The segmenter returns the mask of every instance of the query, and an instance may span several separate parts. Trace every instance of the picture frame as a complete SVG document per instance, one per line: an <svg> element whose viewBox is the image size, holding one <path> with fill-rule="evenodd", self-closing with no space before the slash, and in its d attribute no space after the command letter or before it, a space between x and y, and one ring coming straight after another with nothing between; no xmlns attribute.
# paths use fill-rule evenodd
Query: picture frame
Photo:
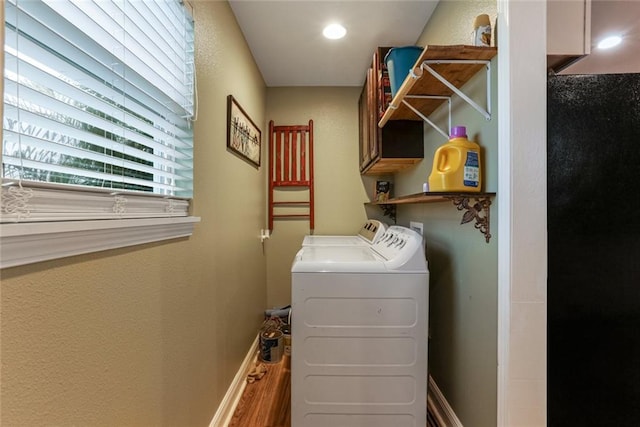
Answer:
<svg viewBox="0 0 640 427"><path fill-rule="evenodd" d="M227 148L238 156L259 168L261 164L261 133L260 129L253 121L235 99L232 95L228 95L227 100Z"/></svg>

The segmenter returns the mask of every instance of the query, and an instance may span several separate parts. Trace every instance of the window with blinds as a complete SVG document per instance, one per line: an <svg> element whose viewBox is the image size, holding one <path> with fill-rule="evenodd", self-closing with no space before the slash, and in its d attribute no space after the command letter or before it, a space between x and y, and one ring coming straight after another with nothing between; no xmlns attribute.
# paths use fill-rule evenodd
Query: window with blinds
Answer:
<svg viewBox="0 0 640 427"><path fill-rule="evenodd" d="M2 159L2 222L143 218L187 215L193 188L193 134L195 78L194 55L194 24L189 9L179 0L5 0L5 57Z"/></svg>

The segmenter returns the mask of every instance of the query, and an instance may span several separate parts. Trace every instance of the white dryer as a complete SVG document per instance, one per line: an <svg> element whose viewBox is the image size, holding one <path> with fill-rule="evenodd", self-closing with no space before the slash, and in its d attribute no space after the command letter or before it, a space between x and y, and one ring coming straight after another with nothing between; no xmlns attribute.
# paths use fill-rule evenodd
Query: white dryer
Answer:
<svg viewBox="0 0 640 427"><path fill-rule="evenodd" d="M406 227L392 226L370 246L305 246L297 253L292 266L292 307L291 404L292 427L414 427L426 425L428 300L428 271L421 236Z"/></svg>
<svg viewBox="0 0 640 427"><path fill-rule="evenodd" d="M387 225L382 222L377 220L370 219L365 222L357 234L353 236L349 235L308 235L304 237L302 246L316 246L320 245L329 246L356 245L370 245L387 230Z"/></svg>

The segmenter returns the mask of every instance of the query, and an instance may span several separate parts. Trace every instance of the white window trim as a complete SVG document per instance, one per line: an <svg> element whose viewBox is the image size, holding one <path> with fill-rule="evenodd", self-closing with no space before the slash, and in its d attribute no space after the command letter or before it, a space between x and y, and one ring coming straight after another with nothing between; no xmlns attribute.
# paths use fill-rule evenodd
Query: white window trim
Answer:
<svg viewBox="0 0 640 427"><path fill-rule="evenodd" d="M187 212L189 204L179 200L152 201L139 195L121 194L126 202L126 209L114 209L114 201L99 201L95 192L90 199L93 204L77 198L73 193L66 193L66 197L54 198L53 203L63 203L67 217L55 214L46 202L37 204L35 209L24 218L21 211L16 216L8 215L0 206L0 216L4 221L0 225L0 269L67 257L148 243L188 237L192 235L195 224L200 222L200 218L189 216ZM0 44L4 47L4 34L5 10L4 5L0 9ZM151 211L142 212L141 205L147 206L149 202L153 204ZM4 70L4 53L0 58L0 70ZM0 85L0 93L3 89L4 75ZM81 203L71 203L73 199ZM0 116L3 109L0 104ZM111 196L119 195L113 192Z"/></svg>
<svg viewBox="0 0 640 427"><path fill-rule="evenodd" d="M52 222L30 223L10 223L0 224L0 268L12 267L71 256L90 253L148 243L191 236L195 224L201 220L198 216L157 218Z"/></svg>

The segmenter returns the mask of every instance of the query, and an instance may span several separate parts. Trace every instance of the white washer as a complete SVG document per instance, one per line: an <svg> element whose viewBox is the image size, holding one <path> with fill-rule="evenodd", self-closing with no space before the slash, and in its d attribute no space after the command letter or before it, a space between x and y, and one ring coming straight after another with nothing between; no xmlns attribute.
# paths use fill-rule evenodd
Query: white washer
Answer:
<svg viewBox="0 0 640 427"><path fill-rule="evenodd" d="M345 235L308 235L304 237L302 246L316 246L320 245L329 246L356 245L370 245L387 230L387 225L377 220L368 219L361 228L356 236Z"/></svg>
<svg viewBox="0 0 640 427"><path fill-rule="evenodd" d="M291 405L292 427L424 427L426 423L428 300L428 272L421 236L407 227L392 226L370 246L303 246L295 257L292 267L292 310Z"/></svg>

